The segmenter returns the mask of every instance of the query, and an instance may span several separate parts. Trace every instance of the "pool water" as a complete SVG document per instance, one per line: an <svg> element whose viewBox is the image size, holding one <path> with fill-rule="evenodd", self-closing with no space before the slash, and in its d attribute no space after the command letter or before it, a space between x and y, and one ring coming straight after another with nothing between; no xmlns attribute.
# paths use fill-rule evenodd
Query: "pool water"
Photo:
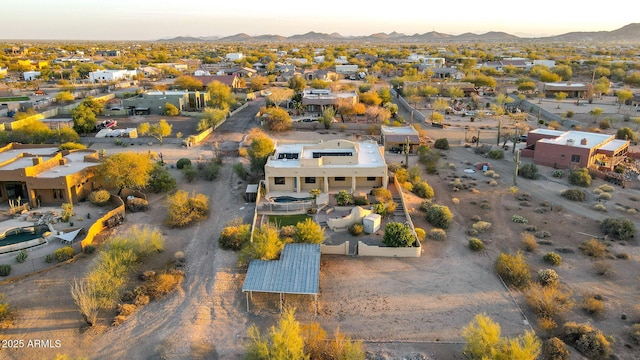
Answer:
<svg viewBox="0 0 640 360"><path fill-rule="evenodd" d="M279 196L275 197L269 198L275 202L280 203L284 203L302 201L308 201L313 200L313 197L297 198L298 197L284 196Z"/></svg>
<svg viewBox="0 0 640 360"><path fill-rule="evenodd" d="M0 235L0 247L10 245L27 241L39 238L50 229L45 225L40 225L38 226L19 228L7 230L4 234Z"/></svg>

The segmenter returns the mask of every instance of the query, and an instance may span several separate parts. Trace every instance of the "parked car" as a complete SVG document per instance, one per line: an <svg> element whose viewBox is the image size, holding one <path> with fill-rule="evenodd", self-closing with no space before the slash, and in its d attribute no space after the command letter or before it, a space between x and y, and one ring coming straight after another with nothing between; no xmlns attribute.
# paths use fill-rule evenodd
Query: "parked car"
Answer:
<svg viewBox="0 0 640 360"><path fill-rule="evenodd" d="M105 120L96 124L96 130L99 130L113 128L117 125L117 121L115 120Z"/></svg>
<svg viewBox="0 0 640 360"><path fill-rule="evenodd" d="M392 147L388 150L392 153L400 154L403 153L403 148L399 147Z"/></svg>
<svg viewBox="0 0 640 360"><path fill-rule="evenodd" d="M528 138L528 136L526 135L520 135L519 140L521 142L526 142Z"/></svg>

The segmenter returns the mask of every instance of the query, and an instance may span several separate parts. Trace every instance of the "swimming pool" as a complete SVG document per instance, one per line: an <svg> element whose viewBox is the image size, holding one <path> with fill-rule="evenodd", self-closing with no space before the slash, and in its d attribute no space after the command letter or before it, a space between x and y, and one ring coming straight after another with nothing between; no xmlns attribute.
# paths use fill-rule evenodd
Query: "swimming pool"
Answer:
<svg viewBox="0 0 640 360"><path fill-rule="evenodd" d="M0 248L6 246L24 242L40 238L49 230L48 226L44 225L37 225L33 226L27 227L8 229L5 233L0 234Z"/></svg>
<svg viewBox="0 0 640 360"><path fill-rule="evenodd" d="M270 200L277 203L300 202L298 201L308 201L313 200L313 197L308 197L300 198L289 196L278 196L276 197L271 197Z"/></svg>

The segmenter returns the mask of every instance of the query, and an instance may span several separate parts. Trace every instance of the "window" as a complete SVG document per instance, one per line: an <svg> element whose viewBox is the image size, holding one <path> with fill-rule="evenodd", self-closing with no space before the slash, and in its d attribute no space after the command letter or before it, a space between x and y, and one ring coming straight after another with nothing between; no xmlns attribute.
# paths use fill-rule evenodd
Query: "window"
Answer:
<svg viewBox="0 0 640 360"><path fill-rule="evenodd" d="M580 161L580 155L572 155L571 158L571 162L579 163Z"/></svg>
<svg viewBox="0 0 640 360"><path fill-rule="evenodd" d="M305 183L308 184L315 184L316 182L316 178L314 177L305 177Z"/></svg>
<svg viewBox="0 0 640 360"><path fill-rule="evenodd" d="M377 178L375 177L367 177L367 181L376 181Z"/></svg>
<svg viewBox="0 0 640 360"><path fill-rule="evenodd" d="M285 177L275 177L274 180L274 184L279 185L285 185Z"/></svg>
<svg viewBox="0 0 640 360"><path fill-rule="evenodd" d="M346 180L345 177L335 177L335 179L334 177L335 181L344 181Z"/></svg>

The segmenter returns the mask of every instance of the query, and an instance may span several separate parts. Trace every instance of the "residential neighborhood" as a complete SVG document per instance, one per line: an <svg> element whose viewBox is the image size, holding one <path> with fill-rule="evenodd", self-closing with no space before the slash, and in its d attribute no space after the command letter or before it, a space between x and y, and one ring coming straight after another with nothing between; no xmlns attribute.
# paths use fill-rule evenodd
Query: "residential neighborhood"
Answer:
<svg viewBox="0 0 640 360"><path fill-rule="evenodd" d="M638 237L640 186L640 54L634 42L614 41L604 43L508 40L410 42L372 37L365 43L314 34L294 38L227 40L89 41L1 41L0 66L0 316L3 359L281 359L486 359L636 359L640 353L640 309L637 276L640 266ZM273 340L287 326L295 330L283 347ZM496 342L478 345L491 328ZM299 355L277 355L279 350L292 352L297 340ZM24 346L35 339L46 341L46 346Z"/></svg>

